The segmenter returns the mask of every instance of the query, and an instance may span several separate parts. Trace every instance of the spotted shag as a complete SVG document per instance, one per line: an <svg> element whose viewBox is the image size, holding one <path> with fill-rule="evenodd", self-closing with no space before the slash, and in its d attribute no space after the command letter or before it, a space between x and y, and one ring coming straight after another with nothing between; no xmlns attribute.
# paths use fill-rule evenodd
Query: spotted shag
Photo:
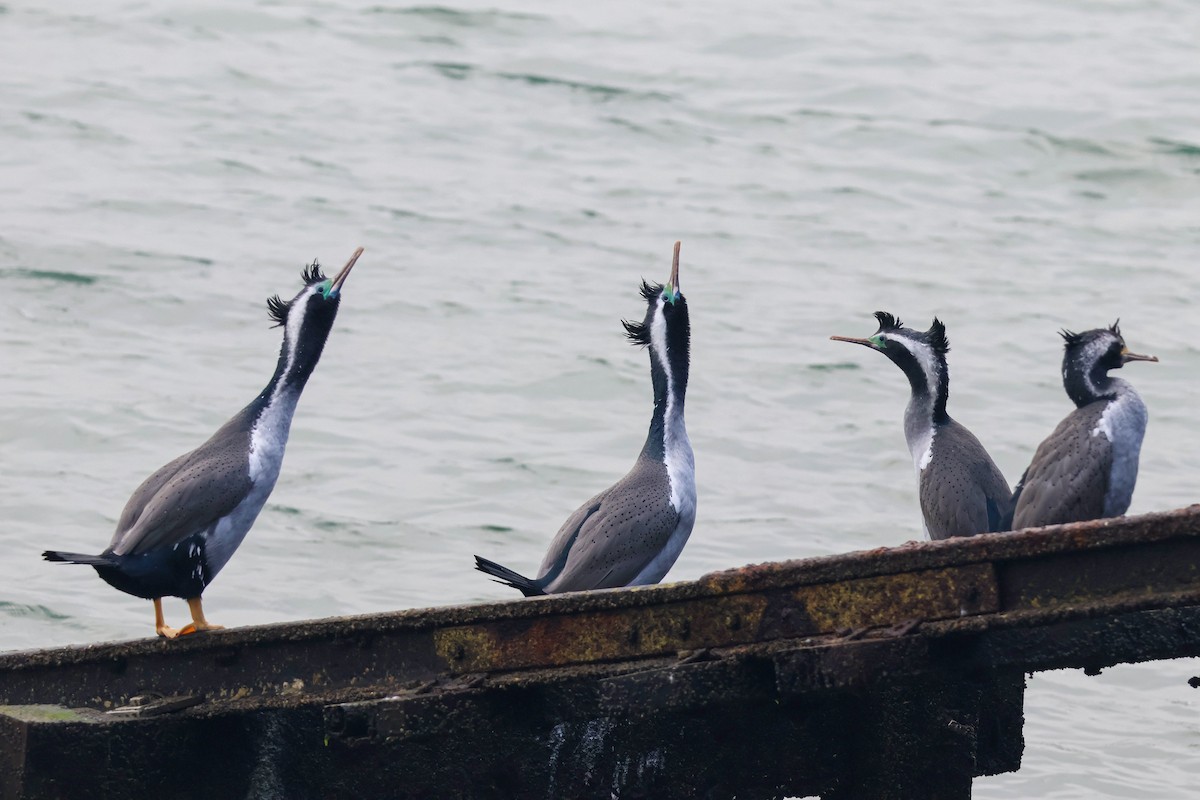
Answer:
<svg viewBox="0 0 1200 800"><path fill-rule="evenodd" d="M645 444L631 471L611 487L587 501L566 520L547 551L536 577L532 579L476 555L476 568L523 592L527 596L658 583L666 574L680 554L692 530L697 509L693 453L684 422L684 402L688 379L690 328L687 303L679 288L679 242L675 243L670 279L665 286L644 283L641 290L648 307L642 322L623 322L629 341L649 349L654 408Z"/></svg>
<svg viewBox="0 0 1200 800"><path fill-rule="evenodd" d="M245 538L272 491L278 477L294 412L303 389L317 364L336 317L343 284L363 250L359 248L333 280L326 277L315 262L303 271L304 288L289 302L276 296L267 301L270 318L285 330L276 370L264 390L202 445L157 470L136 489L125 506L109 546L98 556L47 550L42 556L48 561L91 565L102 579L119 590L154 602L156 633L167 638L221 627L205 620L200 596ZM160 602L163 596L183 597L189 606L193 622L179 630L166 626Z"/></svg>
<svg viewBox="0 0 1200 800"><path fill-rule="evenodd" d="M1129 507L1136 482L1141 447L1148 419L1146 406L1132 385L1120 378L1110 377L1108 372L1132 361L1158 361L1157 357L1129 352L1117 324L1078 334L1062 330L1065 345L1062 374L1065 390L1076 407L1038 447L1032 461L1015 488L1012 529L1018 529L1123 515Z"/></svg>
<svg viewBox="0 0 1200 800"><path fill-rule="evenodd" d="M901 368L909 380L911 393L904 417L906 441L918 476L920 505L927 534L934 540L1004 530L1004 519L1010 510L1011 492L1002 474L977 438L947 413L949 378L946 356L949 350L944 324L935 318L929 330L923 332L909 329L889 313L875 312L880 328L869 338L830 337L834 340L859 344L880 352Z"/></svg>

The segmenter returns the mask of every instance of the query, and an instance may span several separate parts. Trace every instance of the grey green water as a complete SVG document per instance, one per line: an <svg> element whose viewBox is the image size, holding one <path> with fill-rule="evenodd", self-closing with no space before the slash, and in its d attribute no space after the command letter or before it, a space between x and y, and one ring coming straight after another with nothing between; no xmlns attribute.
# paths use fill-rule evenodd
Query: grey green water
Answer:
<svg viewBox="0 0 1200 800"><path fill-rule="evenodd" d="M1200 7L1184 1L966 3L940 2L520 2L413 6L348 2L56 2L0 5L0 510L0 650L145 636L153 631L150 605L111 590L88 571L41 563L41 549L101 550L130 491L155 467L198 444L267 382L280 336L268 328L264 298L296 291L301 266L316 255L331 268L364 245L323 360L301 403L279 486L242 549L205 595L210 619L230 626L511 597L471 569L473 552L531 570L563 517L630 467L651 412L646 356L623 343L618 320L642 314L638 280L666 278L672 241L683 240L682 285L691 305L694 353L687 415L699 479L696 532L669 578L688 579L724 567L902 543L922 534L902 424L904 376L878 355L827 339L874 332L870 311L885 308L922 327L939 314L953 343L951 413L974 430L1012 481L1069 406L1058 380L1059 327L1090 328L1120 319L1131 348L1163 359L1125 369L1151 410L1133 513L1200 501L1200 432L1195 421L1200 355L1195 318L1200 286ZM1195 798L1200 777L1200 693L1185 684L1200 663L1181 661L1112 669L1099 677L1043 673L1030 680L1025 768L976 782L978 798ZM169 620L183 620L183 603L168 600Z"/></svg>

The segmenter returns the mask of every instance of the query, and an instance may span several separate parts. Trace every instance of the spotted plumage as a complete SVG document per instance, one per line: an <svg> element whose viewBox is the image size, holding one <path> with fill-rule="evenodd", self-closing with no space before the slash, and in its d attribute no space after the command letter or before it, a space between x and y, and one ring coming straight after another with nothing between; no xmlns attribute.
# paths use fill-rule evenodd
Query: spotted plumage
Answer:
<svg viewBox="0 0 1200 800"><path fill-rule="evenodd" d="M277 481L292 418L300 395L317 364L337 314L341 287L362 251L361 247L333 281L326 278L315 263L303 271L304 289L287 303L276 296L268 301L269 317L285 331L276 370L266 388L202 445L166 464L147 478L130 496L108 547L98 555L45 551L45 560L92 565L103 580L123 592L155 601L157 633L171 638L178 633L163 622L160 598L174 595L188 600L194 620L183 632L216 628L204 619L199 596L225 565L250 529Z"/></svg>
<svg viewBox="0 0 1200 800"><path fill-rule="evenodd" d="M965 427L950 417L946 411L949 389L947 354L950 348L943 323L935 318L929 330L922 332L905 327L899 319L881 310L875 314L879 327L875 335L865 339L834 336L834 340L864 345L884 354L904 372L910 383L911 394L905 413L905 436L918 477L919 496L924 526L929 536L937 539L1003 530L1003 520L1009 512L1011 496L1008 484L978 439Z"/></svg>
<svg viewBox="0 0 1200 800"><path fill-rule="evenodd" d="M665 286L643 283L641 292L648 305L643 321L623 323L631 343L649 348L655 403L649 431L643 448L632 469L622 479L581 506L565 521L550 545L535 578L530 578L476 555L476 568L522 591L526 596L657 583L664 577L678 557L691 532L696 514L694 460L683 417L689 365L690 331L687 304L679 289L677 242L670 280Z"/></svg>
<svg viewBox="0 0 1200 800"><path fill-rule="evenodd" d="M1127 381L1107 375L1130 361L1157 361L1156 357L1129 353L1117 324L1079 334L1063 330L1064 345L1062 372L1064 388L1076 407L1039 446L1015 490L1011 527L1015 529L1124 515L1131 501L1138 472L1141 446L1149 415L1140 396Z"/></svg>
<svg viewBox="0 0 1200 800"><path fill-rule="evenodd" d="M539 570L539 577L554 576L543 589L548 593L656 582L666 573L665 569L643 576L658 554L663 551L680 522L680 512L661 499L669 494L669 481L665 464L650 458L639 458L633 469L613 486L588 501L567 520L551 544Z"/></svg>

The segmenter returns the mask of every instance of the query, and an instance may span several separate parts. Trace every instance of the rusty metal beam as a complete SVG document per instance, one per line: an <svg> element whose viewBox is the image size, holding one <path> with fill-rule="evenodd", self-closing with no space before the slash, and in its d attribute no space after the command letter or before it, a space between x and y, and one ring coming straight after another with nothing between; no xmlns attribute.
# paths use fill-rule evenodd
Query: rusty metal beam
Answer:
<svg viewBox="0 0 1200 800"><path fill-rule="evenodd" d="M646 658L673 652L900 624L915 618L926 622L1025 609L1048 611L1071 608L1089 599L1150 598L1200 586L1200 506L1174 512L1062 526L746 568L710 575L691 583L240 629L178 642L148 640L26 653L0 654L0 702L107 707L124 704L148 685L169 694L188 694L201 685L212 699L282 696L307 691L351 691L360 686L395 688L445 675Z"/></svg>
<svg viewBox="0 0 1200 800"><path fill-rule="evenodd" d="M95 796L96 784L67 791L62 775L99 776L106 797L142 797L147 791L178 796L246 795L256 783L275 780L288 797L426 796L448 786L469 785L472 797L563 797L656 796L820 794L828 799L914 797L967 798L973 776L1018 768L1024 672L1074 666L1094 671L1115 663L1200 654L1200 506L1174 512L749 567L679 584L241 629L172 642L150 640L0 655L0 733L0 799ZM197 781L190 767L197 754L227 765L218 783ZM931 763L931 746L946 758Z"/></svg>
<svg viewBox="0 0 1200 800"><path fill-rule="evenodd" d="M360 685L395 688L443 675L597 663L672 654L680 650L731 646L757 641L887 625L904 619L948 619L997 610L997 593L991 565L974 564L829 582L778 585L747 591L697 592L695 583L484 605L241 629L184 641L143 641L0 656L0 700L11 703L43 702L106 707L123 704L151 684L163 693L186 694L200 684L214 700L279 695L311 690L351 690ZM62 690L58 695L46 693L50 685Z"/></svg>

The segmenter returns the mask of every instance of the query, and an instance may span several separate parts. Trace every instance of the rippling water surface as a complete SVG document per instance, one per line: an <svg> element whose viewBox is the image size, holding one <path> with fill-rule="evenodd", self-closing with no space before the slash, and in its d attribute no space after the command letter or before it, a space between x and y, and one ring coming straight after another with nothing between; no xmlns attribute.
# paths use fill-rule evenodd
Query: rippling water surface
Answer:
<svg viewBox="0 0 1200 800"><path fill-rule="evenodd" d="M300 406L279 486L242 549L206 595L209 617L228 626L511 597L471 569L473 552L531 570L563 517L628 469L643 440L651 404L646 355L624 344L618 319L642 315L638 280L666 278L672 241L681 238L694 351L687 417L698 463L699 521L671 579L754 562L897 544L922 534L900 419L908 390L900 372L870 352L827 341L830 334L869 335L879 307L923 327L938 314L953 340L951 412L982 439L1012 481L1069 406L1058 379L1058 330L1121 322L1131 349L1159 354L1162 363L1127 368L1152 413L1132 513L1177 507L1199 500L1195 310L1200 299L1200 9L1188 2L1016 2L971 9L955 3L697 2L414 6L347 2L63 2L0 5L0 277L4 284L0 409L0 650L143 636L151 632L150 604L114 592L89 571L42 564L41 549L101 550L129 493L152 469L196 445L259 391L273 370L280 332L268 330L264 298L296 291L300 267L315 256L335 267L360 243L368 250L347 285L339 321ZM1037 674L1030 683L1025 767L1018 773L977 781L978 798L1194 798L1200 774L1200 693L1187 687L1195 661L1120 667L1093 679L1074 673ZM169 619L184 619L184 604L168 600Z"/></svg>

